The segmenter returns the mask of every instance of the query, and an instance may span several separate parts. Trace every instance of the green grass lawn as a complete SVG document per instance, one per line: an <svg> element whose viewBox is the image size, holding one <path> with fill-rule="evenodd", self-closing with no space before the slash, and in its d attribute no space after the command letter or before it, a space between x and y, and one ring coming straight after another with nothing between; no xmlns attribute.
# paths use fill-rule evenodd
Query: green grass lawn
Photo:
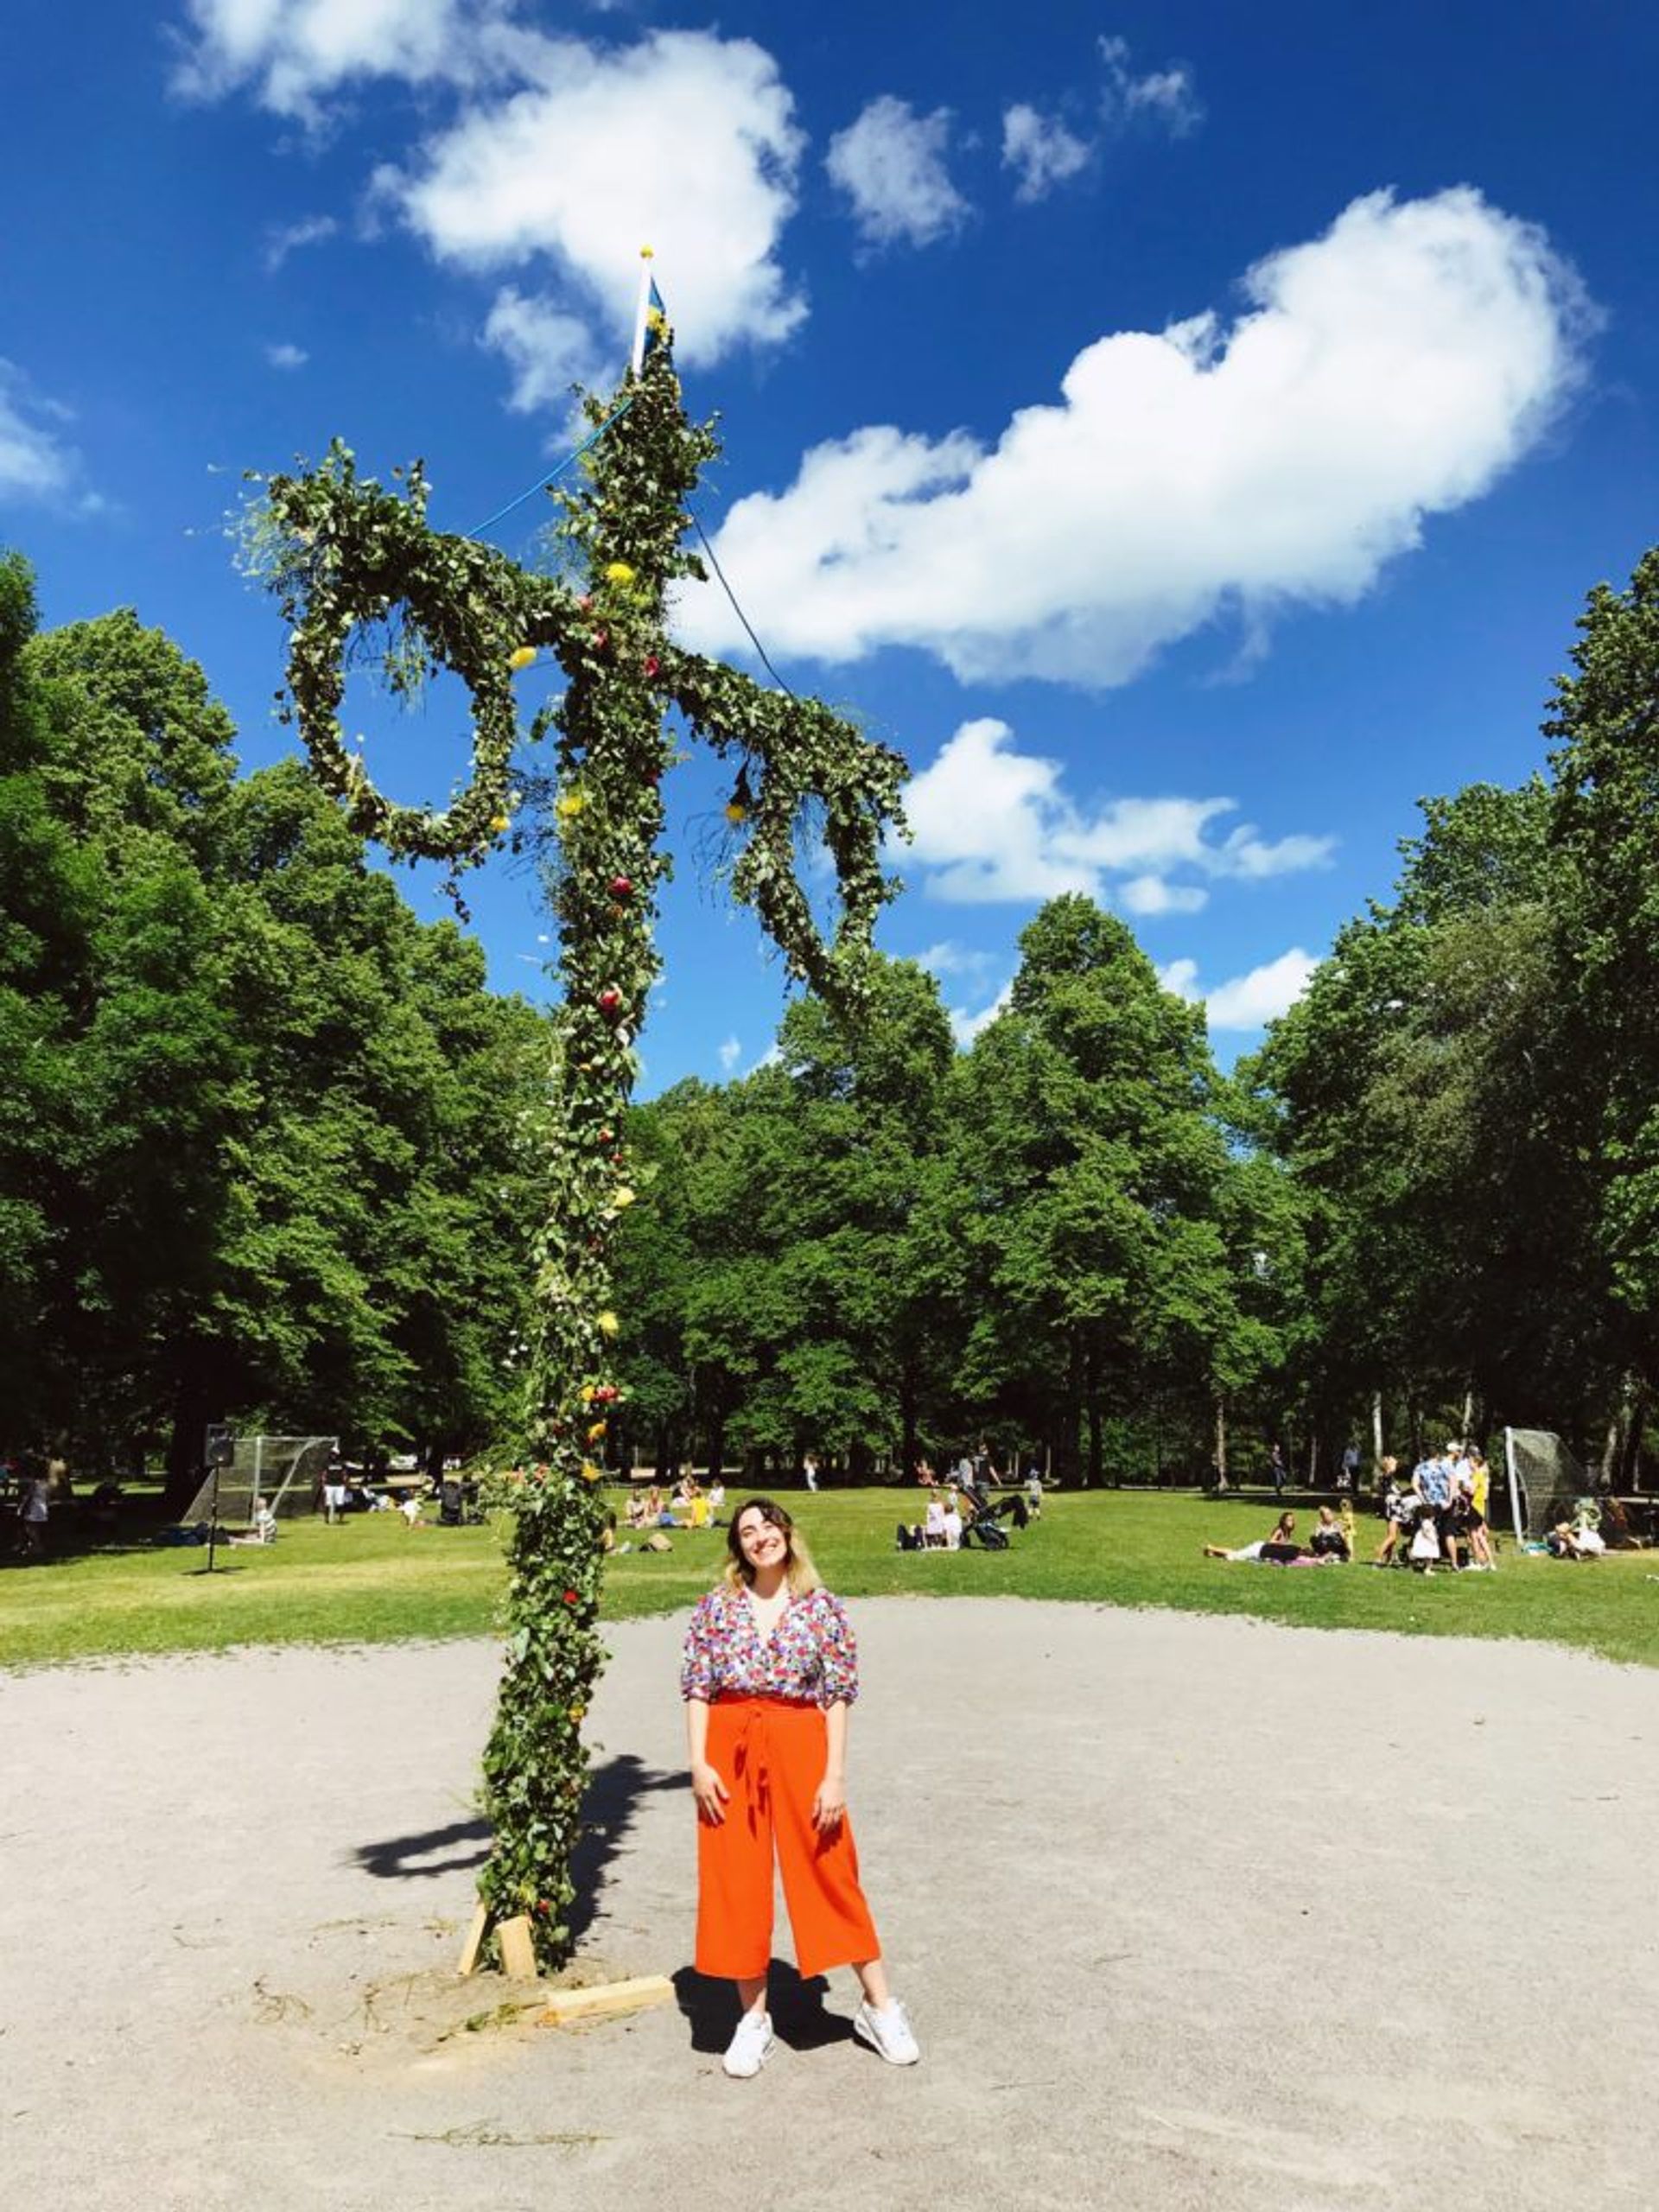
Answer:
<svg viewBox="0 0 1659 2212"><path fill-rule="evenodd" d="M1051 1497L1042 1519L1002 1554L898 1554L892 1544L899 1512L915 1517L917 1493L863 1491L794 1500L827 1581L842 1594L999 1595L1252 1615L1298 1626L1525 1638L1584 1648L1620 1662L1659 1663L1659 1553L1633 1553L1580 1566L1503 1551L1498 1574L1424 1577L1362 1568L1287 1570L1202 1560L1205 1540L1239 1543L1268 1531L1271 1506L1129 1492ZM311 1520L286 1524L275 1547L219 1550L218 1573L205 1574L206 1551L134 1545L32 1567L0 1567L0 1667L223 1648L248 1643L378 1642L484 1634L492 1630L504 1580L499 1540L493 1529L407 1530L397 1516L357 1516L334 1529ZM611 1562L604 1611L609 1619L686 1609L719 1571L724 1534L681 1532L670 1555L629 1554ZM1380 1523L1361 1521L1362 1556L1380 1540Z"/></svg>

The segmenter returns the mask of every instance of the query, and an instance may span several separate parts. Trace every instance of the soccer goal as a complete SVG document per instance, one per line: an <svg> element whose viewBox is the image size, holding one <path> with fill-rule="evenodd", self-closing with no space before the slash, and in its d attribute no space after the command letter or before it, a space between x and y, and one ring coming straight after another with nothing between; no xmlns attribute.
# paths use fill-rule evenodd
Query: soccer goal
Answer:
<svg viewBox="0 0 1659 2212"><path fill-rule="evenodd" d="M321 1480L339 1443L336 1436L237 1436L231 1465L208 1473L183 1518L188 1524L216 1516L219 1522L236 1525L252 1522L255 1498L262 1498L276 1517L295 1518L315 1511Z"/></svg>
<svg viewBox="0 0 1659 2212"><path fill-rule="evenodd" d="M1592 1496L1598 1485L1554 1433L1505 1428L1505 1455L1512 1519L1517 1543L1539 1542L1559 1522L1573 1520L1580 1501Z"/></svg>

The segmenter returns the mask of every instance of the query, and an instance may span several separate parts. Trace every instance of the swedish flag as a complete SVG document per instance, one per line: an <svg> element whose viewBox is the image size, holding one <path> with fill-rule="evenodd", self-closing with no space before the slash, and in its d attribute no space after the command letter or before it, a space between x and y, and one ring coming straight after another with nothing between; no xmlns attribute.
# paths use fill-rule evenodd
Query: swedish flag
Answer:
<svg viewBox="0 0 1659 2212"><path fill-rule="evenodd" d="M641 276L632 365L634 375L639 374L646 359L657 350L671 348L672 331L667 317L665 304L652 272L650 249L642 253Z"/></svg>

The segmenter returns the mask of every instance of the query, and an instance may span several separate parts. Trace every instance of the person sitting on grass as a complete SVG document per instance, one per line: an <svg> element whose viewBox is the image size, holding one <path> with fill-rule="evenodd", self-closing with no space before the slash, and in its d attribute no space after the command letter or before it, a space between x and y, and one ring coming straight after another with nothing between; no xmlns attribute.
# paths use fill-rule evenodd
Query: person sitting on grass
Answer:
<svg viewBox="0 0 1659 2212"><path fill-rule="evenodd" d="M1551 1529L1546 1538L1546 1548L1552 1557L1586 1560L1604 1554L1605 1545L1598 1530L1563 1520Z"/></svg>
<svg viewBox="0 0 1659 2212"><path fill-rule="evenodd" d="M1311 1537L1309 1548L1314 1558L1327 1559L1347 1564L1352 1555L1351 1544L1332 1508L1322 1504L1318 1510L1317 1523Z"/></svg>
<svg viewBox="0 0 1659 2212"><path fill-rule="evenodd" d="M1301 1548L1295 1538L1295 1512L1287 1510L1280 1516L1268 1536L1236 1549L1206 1543L1203 1548L1203 1556L1232 1561L1287 1564L1301 1555Z"/></svg>

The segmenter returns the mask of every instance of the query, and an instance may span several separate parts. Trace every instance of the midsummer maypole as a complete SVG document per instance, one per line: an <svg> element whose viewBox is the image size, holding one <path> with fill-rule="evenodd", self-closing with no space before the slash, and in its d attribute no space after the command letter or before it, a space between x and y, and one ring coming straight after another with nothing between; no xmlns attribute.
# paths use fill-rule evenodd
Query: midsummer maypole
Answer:
<svg viewBox="0 0 1659 2212"><path fill-rule="evenodd" d="M639 1066L634 1047L660 963L654 943L658 890L668 870L662 780L677 756L669 711L734 766L728 817L738 844L731 885L780 946L790 976L855 1010L874 920L893 887L880 867L884 831L899 822L904 762L817 701L763 690L741 671L677 648L664 630L668 588L703 570L684 544L690 495L718 445L711 429L688 420L647 254L632 364L608 407L590 397L578 488L559 493L559 532L583 582L530 572L491 546L429 528L426 476L417 462L394 491L358 476L352 453L336 443L319 470L270 480L258 531L262 559L290 626L286 712L352 825L398 857L437 859L463 871L516 831L548 855L547 886L558 927L562 995L546 1096L545 1206L527 1240L536 1313L515 1470L500 1497L512 1509L505 1665L482 1783L494 1840L479 1883L483 1907L500 1923L528 1915L538 1964L556 1967L569 1955L572 1867L588 1770L582 1727L600 1671L601 1474L620 1393L613 1376L612 1248L619 1221L632 1202L625 1115ZM474 721L471 779L442 812L397 805L379 793L340 726L346 655L364 626L384 624L385 677L400 692L448 668L470 687ZM556 768L517 823L515 674L545 652L556 659L565 688L540 720L554 740ZM821 938L797 865L797 838L808 808L835 862L842 907L833 939Z"/></svg>

